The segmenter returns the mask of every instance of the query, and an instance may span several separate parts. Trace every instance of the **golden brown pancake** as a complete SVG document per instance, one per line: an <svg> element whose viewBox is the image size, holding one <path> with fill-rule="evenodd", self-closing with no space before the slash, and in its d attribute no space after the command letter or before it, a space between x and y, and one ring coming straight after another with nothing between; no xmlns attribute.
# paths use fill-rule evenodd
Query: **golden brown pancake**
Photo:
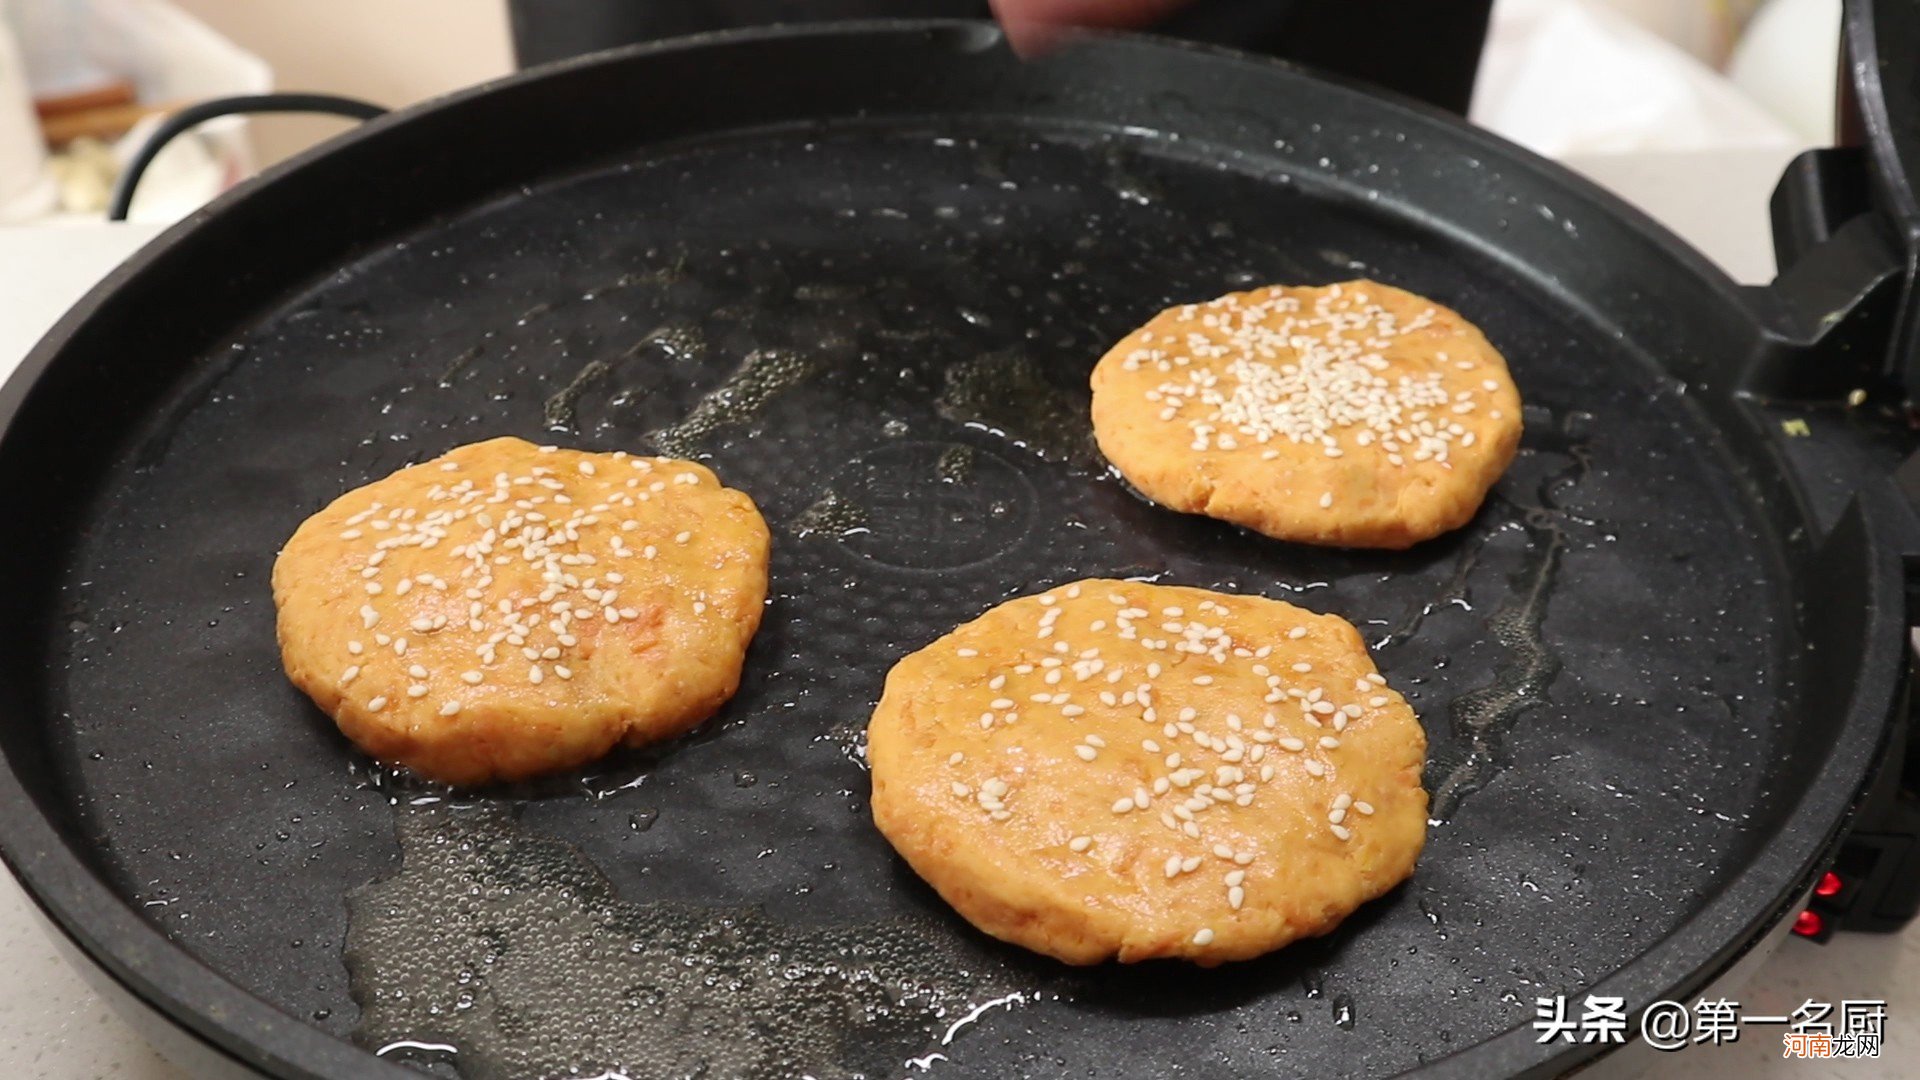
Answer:
<svg viewBox="0 0 1920 1080"><path fill-rule="evenodd" d="M1274 286L1166 310L1110 350L1094 368L1092 414L1097 442L1117 470L1153 501L1177 510L1216 517L1280 539L1350 547L1403 548L1466 524L1511 461L1521 436L1521 403L1503 358L1477 328L1454 311L1419 296L1369 280L1319 287Z"/></svg>
<svg viewBox="0 0 1920 1080"><path fill-rule="evenodd" d="M891 671L867 732L875 822L903 857L967 920L991 935L1074 964L1179 957L1204 965L1253 957L1331 929L1359 905L1389 890L1411 873L1425 837L1427 797L1420 784L1426 739L1411 710L1378 674L1357 631L1346 621L1264 598L1120 581L1087 580L1002 604L903 660Z"/></svg>
<svg viewBox="0 0 1920 1080"><path fill-rule="evenodd" d="M272 573L280 643L287 675L368 754L455 785L518 779L580 765L622 743L638 745L680 734L712 714L737 688L746 647L759 625L767 587L769 531L750 499L693 462L538 447L513 437L465 446L347 493L303 523L283 549Z"/></svg>

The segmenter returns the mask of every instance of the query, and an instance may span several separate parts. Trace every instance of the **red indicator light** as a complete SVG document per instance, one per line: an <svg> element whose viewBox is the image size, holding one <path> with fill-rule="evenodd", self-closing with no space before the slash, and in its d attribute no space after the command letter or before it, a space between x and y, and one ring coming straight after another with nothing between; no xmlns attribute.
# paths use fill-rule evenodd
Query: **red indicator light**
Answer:
<svg viewBox="0 0 1920 1080"><path fill-rule="evenodd" d="M1813 889L1815 895L1822 898L1831 898L1843 890L1844 883L1838 875L1832 872L1826 872Z"/></svg>
<svg viewBox="0 0 1920 1080"><path fill-rule="evenodd" d="M1812 910L1804 910L1796 916L1792 929L1794 933L1801 936L1810 937L1818 936L1824 929L1825 922L1822 916Z"/></svg>

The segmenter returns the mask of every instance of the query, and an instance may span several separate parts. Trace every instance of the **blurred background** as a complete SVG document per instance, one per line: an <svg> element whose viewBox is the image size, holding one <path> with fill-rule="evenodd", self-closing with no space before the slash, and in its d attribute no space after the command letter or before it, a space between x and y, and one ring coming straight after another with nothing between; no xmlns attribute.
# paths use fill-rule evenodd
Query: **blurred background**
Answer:
<svg viewBox="0 0 1920 1080"><path fill-rule="evenodd" d="M767 0L756 5L728 0L362 0L292 3L275 0L0 0L0 223L101 220L117 174L163 115L199 100L278 89L328 92L396 108L511 71L528 62L625 40L749 20L746 8L783 17L832 15L860 5ZM1831 143L1839 0L1466 0L1473 46L1484 40L1475 78L1471 45L1450 50L1465 63L1460 90L1399 87L1468 113L1473 120L1608 183L1662 155L1702 155L1707 168L1734 161L1742 173L1772 174L1801 148ZM142 179L131 219L172 221L255 171L350 126L350 121L314 115L213 120L169 145ZM1369 0L1295 0L1298 8L1363 10ZM984 10L984 4L948 3L930 10Z"/></svg>

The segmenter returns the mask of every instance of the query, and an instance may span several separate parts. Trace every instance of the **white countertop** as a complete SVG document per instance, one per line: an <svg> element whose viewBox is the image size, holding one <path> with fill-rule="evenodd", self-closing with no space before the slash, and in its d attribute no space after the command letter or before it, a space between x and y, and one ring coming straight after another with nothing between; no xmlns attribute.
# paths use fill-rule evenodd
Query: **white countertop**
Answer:
<svg viewBox="0 0 1920 1080"><path fill-rule="evenodd" d="M1911 1074L1906 1055L1920 1052L1920 1041L1911 1034L1920 1023L1920 921L1897 937L1843 933L1824 946L1789 937L1738 996L1748 1013L1786 1014L1805 1000L1884 997L1888 1003L1887 1039L1881 1060L1842 1062L1782 1060L1780 1042L1764 1027L1728 1047L1705 1046L1657 1059L1649 1076L1698 1080L1758 1080L1819 1077L1890 1078ZM13 975L0 981L0 1077L75 1080L113 1076L130 1080L185 1080L186 1074L163 1061L58 958L12 877L0 874L0 951ZM1759 282L1771 277L1772 263L1767 241L1766 198L1786 159L1769 151L1707 155L1674 154L1587 159L1574 163L1695 243L1742 281ZM0 229L0 375L5 375L46 328L95 281L157 231L149 226L101 225Z"/></svg>

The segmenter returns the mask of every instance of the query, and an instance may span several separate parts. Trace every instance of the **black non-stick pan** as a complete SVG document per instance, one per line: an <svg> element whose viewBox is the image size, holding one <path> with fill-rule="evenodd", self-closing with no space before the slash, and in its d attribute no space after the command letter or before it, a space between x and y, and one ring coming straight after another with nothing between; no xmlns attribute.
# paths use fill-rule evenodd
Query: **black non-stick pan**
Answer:
<svg viewBox="0 0 1920 1080"><path fill-rule="evenodd" d="M1566 1070L1608 1047L1535 1041L1536 996L1688 997L1755 950L1824 866L1902 688L1902 556L1912 537L1876 410L1784 403L1847 310L1806 294L1742 290L1659 227L1574 176L1455 121L1268 62L1143 39L1107 38L1022 64L985 24L917 24L743 33L612 53L527 74L373 122L195 215L115 273L48 336L0 395L0 503L15 526L0 563L10 617L0 624L0 833L10 865L103 984L165 1024L171 1050L217 1068L299 1077L446 1076L820 1076L1481 1076ZM1162 964L1073 970L994 943L965 925L907 870L869 823L860 733L893 661L1004 598L1084 575L1125 576L1270 595L1353 619L1428 728L1433 824L1416 876L1325 938L1213 972ZM454 794L371 767L279 673L267 572L282 539L335 494L456 444L506 433L572 445L695 456L754 497L774 527L773 596L737 698L692 737L529 788ZM1163 307L1262 282L1321 282L1368 276L1428 294L1472 317L1507 356L1528 407L1522 453L1471 526L1401 554L1286 545L1148 505L1108 470L1089 442L1087 372L1110 342Z"/></svg>

